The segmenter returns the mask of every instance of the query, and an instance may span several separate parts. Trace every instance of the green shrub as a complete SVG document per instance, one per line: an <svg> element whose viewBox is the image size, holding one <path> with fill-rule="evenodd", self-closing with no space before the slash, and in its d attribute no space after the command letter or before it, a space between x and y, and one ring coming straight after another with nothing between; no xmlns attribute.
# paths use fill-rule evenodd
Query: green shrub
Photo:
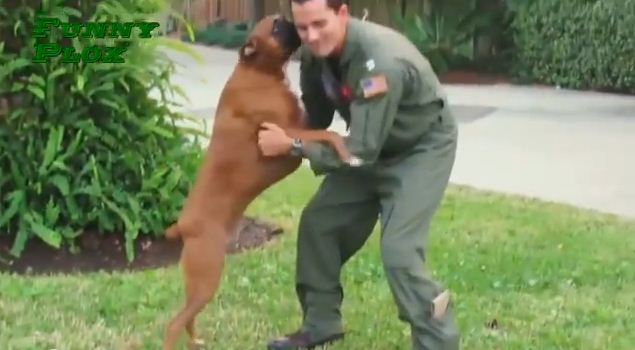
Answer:
<svg viewBox="0 0 635 350"><path fill-rule="evenodd" d="M568 1L532 0L518 7L513 26L516 51L513 74L524 80L559 85L566 88L606 90L610 91L635 92L635 0L572 0Z"/></svg>
<svg viewBox="0 0 635 350"><path fill-rule="evenodd" d="M125 233L125 253L130 261L134 258L134 243L139 234L162 235L165 228L177 215L199 162L201 151L196 142L197 132L178 125L185 116L171 110L170 94L180 94L180 90L168 82L175 66L160 49L162 45L178 45L165 38L140 39L134 34L130 41L125 63L111 64L62 63L58 56L47 63L32 63L35 39L30 34L36 13L33 7L13 2L13 7L0 6L0 33L6 40L0 50L0 234L9 234L13 239L12 255L20 256L29 240L35 237L57 248L65 246L77 250L76 238L88 230L109 234ZM135 0L99 1L49 1L51 7L47 14L65 21L125 21L148 20L149 15L133 5ZM61 40L80 49L95 43L114 45L113 39L86 39L81 37ZM161 93L157 100L148 95L153 88ZM58 32L53 30L57 38L40 40L60 40Z"/></svg>
<svg viewBox="0 0 635 350"><path fill-rule="evenodd" d="M392 14L393 27L403 33L426 57L438 75L454 69L468 67L475 64L474 40L477 33L486 33L494 40L498 41L506 23L504 7L500 6L495 10L476 7L473 2L468 2L457 0L430 0L430 12L420 11L419 6L406 6L405 14L401 14L401 9L393 7ZM492 61L490 56L487 61Z"/></svg>

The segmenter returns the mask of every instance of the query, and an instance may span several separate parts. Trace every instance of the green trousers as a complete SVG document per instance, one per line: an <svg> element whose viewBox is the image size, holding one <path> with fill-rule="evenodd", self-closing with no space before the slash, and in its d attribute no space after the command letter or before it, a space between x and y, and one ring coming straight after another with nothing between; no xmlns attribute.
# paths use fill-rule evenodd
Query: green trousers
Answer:
<svg viewBox="0 0 635 350"><path fill-rule="evenodd" d="M427 137L417 145L411 154L400 160L379 164L371 171L347 170L328 174L302 213L299 226L296 269L296 290L303 312L303 328L317 338L343 331L340 309L344 294L340 282L340 273L343 266L366 242L379 218L381 226L381 253L384 269L398 312L399 319L410 324L413 350L459 349L459 334L454 318L451 298L447 308L440 307L441 313L433 318L435 299L445 290L440 284L432 280L425 271L426 246L429 227L434 214L438 208L448 184L457 146L457 129L454 120L450 115L439 122Z"/></svg>

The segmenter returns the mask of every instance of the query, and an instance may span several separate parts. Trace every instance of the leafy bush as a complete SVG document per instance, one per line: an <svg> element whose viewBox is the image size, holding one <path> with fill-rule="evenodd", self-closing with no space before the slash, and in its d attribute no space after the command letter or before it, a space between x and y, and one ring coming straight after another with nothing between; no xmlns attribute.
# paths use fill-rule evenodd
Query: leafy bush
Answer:
<svg viewBox="0 0 635 350"><path fill-rule="evenodd" d="M633 33L635 26L635 0L576 0L568 1L532 0L518 7L515 19L512 24L516 51L513 72L520 79L558 85L568 88L608 90L628 92L635 92L635 37Z"/></svg>
<svg viewBox="0 0 635 350"><path fill-rule="evenodd" d="M33 5L12 1L0 6L0 34L7 39L0 47L0 233L13 236L12 255L20 256L29 240L35 237L57 248L67 245L72 251L77 249L76 239L88 229L107 234L125 233L125 253L129 260L134 259L134 243L139 234L162 235L164 229L177 215L199 162L201 150L196 142L197 132L177 124L186 117L172 111L169 97L182 92L168 81L175 66L159 48L167 44L177 49L181 47L165 38L140 39L134 33L130 41L125 63L111 64L62 63L59 56L46 63L32 63L35 40L53 40L74 46L78 50L94 44L115 45L114 39L88 39L81 37L63 40L54 29L52 39L33 39L30 34L36 13ZM124 21L147 20L150 14L138 7L135 0L67 1L48 1L51 7L47 14L65 21ZM155 89L161 93L158 99L151 98L148 92Z"/></svg>

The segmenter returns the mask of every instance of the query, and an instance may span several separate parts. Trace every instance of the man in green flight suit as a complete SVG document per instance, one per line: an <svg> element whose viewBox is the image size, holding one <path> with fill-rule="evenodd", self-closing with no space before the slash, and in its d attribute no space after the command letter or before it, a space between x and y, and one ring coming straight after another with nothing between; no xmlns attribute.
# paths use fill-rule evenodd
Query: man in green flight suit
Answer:
<svg viewBox="0 0 635 350"><path fill-rule="evenodd" d="M340 339L344 336L340 307L344 296L340 281L340 273L343 265L364 245L379 218L381 230L381 255L385 273L401 320L410 325L413 350L459 349L459 332L454 318L449 291L431 279L424 268L429 226L446 190L455 158L458 130L438 80L426 59L404 36L386 27L349 16L347 6L340 0L292 0L293 21L303 42L300 81L307 122L313 128L329 128L336 110L342 116L350 130L346 143L354 157L350 162L342 162L330 146L316 143L305 144L289 138L279 126L264 123L259 135L260 149L265 156L295 155L307 158L315 174L325 176L320 188L303 211L299 225L296 273L296 290L304 316L302 326L298 331L270 342L267 349L277 350L310 348Z"/></svg>

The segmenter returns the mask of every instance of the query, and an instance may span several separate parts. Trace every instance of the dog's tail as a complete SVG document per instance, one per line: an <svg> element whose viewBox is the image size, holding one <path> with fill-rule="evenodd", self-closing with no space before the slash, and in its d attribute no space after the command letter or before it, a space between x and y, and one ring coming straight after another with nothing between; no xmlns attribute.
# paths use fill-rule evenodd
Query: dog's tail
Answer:
<svg viewBox="0 0 635 350"><path fill-rule="evenodd" d="M175 240L179 238L180 238L181 234L178 225L178 223L174 223L174 224L167 228L167 230L165 232L165 237L169 240Z"/></svg>

